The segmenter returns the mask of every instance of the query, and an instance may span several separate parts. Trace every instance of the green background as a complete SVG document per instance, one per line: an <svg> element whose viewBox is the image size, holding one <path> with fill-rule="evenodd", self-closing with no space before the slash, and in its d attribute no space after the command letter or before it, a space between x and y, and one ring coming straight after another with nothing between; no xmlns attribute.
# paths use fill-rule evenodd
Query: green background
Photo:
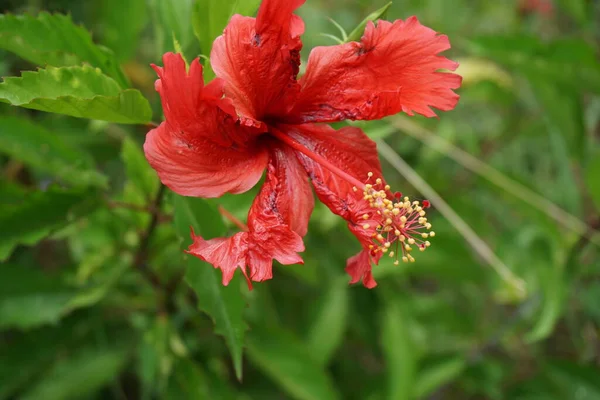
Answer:
<svg viewBox="0 0 600 400"><path fill-rule="evenodd" d="M319 203L311 219L302 266L274 266L274 279L257 285L250 293L238 273L228 288L220 285L220 273L197 259L184 258L181 248L188 245L190 224L205 237L231 235L237 228L219 215L220 205L244 221L255 191L208 201L180 197L163 188L143 156L142 144L150 122L162 120L151 63L161 64L161 54L178 48L190 59L209 52L212 41L221 32L232 11L253 16L257 0L3 0L0 7L0 76L0 93L0 399L488 399L600 399L600 130L600 5L597 1L556 0L550 13L532 8L536 1L434 0L396 0L386 12L388 21L417 15L422 23L449 36L453 48L445 55L460 62L464 81L458 108L435 119L400 115L358 125L379 144L385 175L392 188L418 199L433 200L429 218L436 233L430 249L417 257L417 263L395 266L387 259L373 271L379 285L373 290L348 285L344 262L360 248L341 220ZM298 12L305 20L303 63L313 46L332 45L343 35L330 18L350 34L366 16L386 5L386 1L346 0L309 0Z"/></svg>

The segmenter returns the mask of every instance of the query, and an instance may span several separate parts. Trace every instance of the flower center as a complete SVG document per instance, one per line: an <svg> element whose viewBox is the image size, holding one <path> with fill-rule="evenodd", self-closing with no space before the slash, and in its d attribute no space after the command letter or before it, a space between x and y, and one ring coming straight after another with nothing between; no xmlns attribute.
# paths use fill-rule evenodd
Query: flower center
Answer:
<svg viewBox="0 0 600 400"><path fill-rule="evenodd" d="M374 183L370 183L374 173L369 172L366 182L362 182L330 163L327 159L311 150L288 135L276 129L271 129L272 135L296 150L310 158L341 178L353 185L353 191L358 192L362 187L363 199L373 211L361 215L364 222L361 227L371 235L372 243L369 247L372 256L376 256L380 253L388 253L390 257L395 258L394 264L399 265L399 257L404 262L414 262L415 258L411 254L415 245L421 252L431 245L427 239L435 236L435 232L431 230L431 226L426 217L426 209L430 207L429 201L410 201L409 197L402 197L401 193L391 194L389 185L384 185L381 178L374 179Z"/></svg>
<svg viewBox="0 0 600 400"><path fill-rule="evenodd" d="M367 183L373 178L373 173L369 172L368 179L363 191L364 199L375 212L376 218L368 213L363 214L362 218L366 220L377 221L377 225L373 228L368 222L362 225L363 229L370 231L373 242L369 247L373 256L380 252L388 253L390 257L395 258L394 264L398 265L400 253L402 262L414 262L415 260L411 253L416 246L421 252L431 245L427 239L435 236L435 232L431 230L431 226L426 217L425 209L430 207L430 202L425 199L422 203L418 201L410 201L409 197L402 197L401 193L391 194L389 185L384 185L380 178L375 179L374 183Z"/></svg>

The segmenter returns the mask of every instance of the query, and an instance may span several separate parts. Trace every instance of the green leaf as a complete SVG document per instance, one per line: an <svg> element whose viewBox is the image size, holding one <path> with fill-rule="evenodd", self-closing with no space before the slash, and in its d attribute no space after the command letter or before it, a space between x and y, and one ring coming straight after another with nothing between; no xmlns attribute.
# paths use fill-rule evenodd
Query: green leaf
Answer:
<svg viewBox="0 0 600 400"><path fill-rule="evenodd" d="M410 320L407 316L403 308L404 304L396 300L390 302L384 311L382 317L382 346L386 362L387 381L388 387L387 398L397 400L411 400L415 389L416 375L417 357L412 339L409 333L409 326Z"/></svg>
<svg viewBox="0 0 600 400"><path fill-rule="evenodd" d="M108 50L94 44L90 35L85 29L74 24L70 16L43 12L35 17L28 15L17 16L0 14L0 48L10 51L31 62L41 66L51 65L56 67L76 65L86 62L95 67L99 68L116 81L123 88L130 87L113 54Z"/></svg>
<svg viewBox="0 0 600 400"><path fill-rule="evenodd" d="M204 372L200 367L191 360L183 358L176 361L173 373L169 382L168 392L169 394L168 398L179 399L203 399L218 398L211 395L208 379Z"/></svg>
<svg viewBox="0 0 600 400"><path fill-rule="evenodd" d="M0 101L16 106L67 115L77 117L101 120L119 123L146 123L150 122L152 115L149 103L138 90L129 89L121 90L116 82L107 76L103 75L99 69L86 66L80 67L64 67L60 68L50 67L33 72L23 72L21 77L5 78L4 82L0 84Z"/></svg>
<svg viewBox="0 0 600 400"><path fill-rule="evenodd" d="M93 32L98 32L101 42L115 52L116 56L119 60L126 61L134 57L136 49L139 44L140 35L143 29L149 23L147 0L130 0L126 1L118 0L104 0L99 2L92 2L90 7L94 7L94 16L96 17L97 27Z"/></svg>
<svg viewBox="0 0 600 400"><path fill-rule="evenodd" d="M60 400L84 398L88 394L96 391L116 378L124 366L127 359L127 352L119 348L85 348L78 350L68 358L60 360L39 380L35 381L32 386L20 399L25 400Z"/></svg>
<svg viewBox="0 0 600 400"><path fill-rule="evenodd" d="M209 56L212 46L212 44L216 37L220 36L232 15L236 14L247 15L251 15L255 13L259 6L261 0L195 0L193 7L192 22L194 33L199 41L202 53Z"/></svg>
<svg viewBox="0 0 600 400"><path fill-rule="evenodd" d="M159 181L156 173L151 167L147 161L142 150L141 145L139 145L133 140L128 137L124 139L121 152L121 156L126 167L127 177L136 188L140 190L143 195L148 199L153 198L159 187Z"/></svg>
<svg viewBox="0 0 600 400"><path fill-rule="evenodd" d="M73 295L73 289L67 286L60 277L47 274L36 268L27 268L16 265L4 265L0 270L0 328L9 328L14 327L24 329L48 323L55 323L60 319L66 306Z"/></svg>
<svg viewBox="0 0 600 400"><path fill-rule="evenodd" d="M215 333L222 335L230 351L237 377L241 380L242 374L242 350L245 332L247 328L243 318L243 314L246 304L235 278L228 286L223 286L221 282L221 272L210 265L192 256L188 256L185 279L198 296L198 307L212 318L215 324ZM210 238L223 235L225 231L225 226L217 210L209 205L206 201L198 198L189 198L175 195L174 199L175 215L174 215L177 232L183 241L183 245L186 249L190 241L190 225L194 228L195 233Z"/></svg>
<svg viewBox="0 0 600 400"><path fill-rule="evenodd" d="M348 279L343 277L330 284L329 288L318 304L318 313L308 332L307 344L313 357L318 364L324 366L330 361L335 351L339 346L343 339L346 327L348 314Z"/></svg>
<svg viewBox="0 0 600 400"><path fill-rule="evenodd" d="M579 400L594 400L600 398L600 382L598 378L600 375L600 371L596 366L579 364L574 362L573 361L552 361L547 364L545 375L549 378L548 381L552 382L553 392L560 395L559 398L571 398L575 397Z"/></svg>
<svg viewBox="0 0 600 400"><path fill-rule="evenodd" d="M377 19L384 18L385 14L392 4L391 1L384 6L368 15L348 36L345 42L358 41L360 40L362 36L366 26L369 21L376 21Z"/></svg>
<svg viewBox="0 0 600 400"><path fill-rule="evenodd" d="M275 382L283 388L292 398L300 400L322 400L335 399L339 397L331 380L321 365L318 364L312 356L312 352L301 342L286 331L278 330L261 331L260 327L254 327L248 336L248 346L247 351L251 361Z"/></svg>
<svg viewBox="0 0 600 400"><path fill-rule="evenodd" d="M103 188L107 187L107 177L94 169L92 158L78 148L62 140L62 138L54 133L46 130L41 126L20 118L0 116L0 152L20 161L43 174L52 176L63 182L78 186L95 186Z"/></svg>
<svg viewBox="0 0 600 400"><path fill-rule="evenodd" d="M154 13L156 38L161 54L170 51L174 51L174 38L185 49L189 46L193 37L193 30L189 21L190 15L192 15L193 0L151 0L150 5Z"/></svg>
<svg viewBox="0 0 600 400"><path fill-rule="evenodd" d="M32 194L23 202L16 206L0 209L0 226L9 228L0 229L0 261L6 260L17 244L33 245L46 236L53 230L63 226L86 214L95 208L99 203L97 194L91 191L86 192L60 189L52 187L45 192L36 192Z"/></svg>
<svg viewBox="0 0 600 400"><path fill-rule="evenodd" d="M171 326L168 319L163 315L159 315L153 322L152 326L147 329L144 334L143 341L139 347L138 355L139 365L138 371L140 378L143 393L141 398L148 399L155 397L163 392L168 376L165 366L170 365L171 361L170 359L169 344Z"/></svg>
<svg viewBox="0 0 600 400"><path fill-rule="evenodd" d="M426 398L436 390L446 384L457 378L466 368L466 360L462 357L446 357L442 358L439 358L429 364L419 372L414 387L414 397L418 399Z"/></svg>
<svg viewBox="0 0 600 400"><path fill-rule="evenodd" d="M586 167L585 172L585 177L589 193L597 209L600 213L600 149L596 149L592 154Z"/></svg>

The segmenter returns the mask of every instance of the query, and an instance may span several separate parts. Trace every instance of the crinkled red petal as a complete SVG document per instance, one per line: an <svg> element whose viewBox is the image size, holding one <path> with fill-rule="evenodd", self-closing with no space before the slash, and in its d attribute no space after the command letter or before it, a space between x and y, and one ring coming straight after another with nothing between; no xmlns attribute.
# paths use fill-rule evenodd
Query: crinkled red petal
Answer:
<svg viewBox="0 0 600 400"><path fill-rule="evenodd" d="M343 45L314 48L310 54L305 75L301 79L302 90L297 103L288 120L295 123L308 122L329 122L347 119L356 120L376 120L402 111L410 115L417 113L429 117L436 116L431 107L446 111L453 109L460 97L452 91L461 85L461 77L453 73L439 72L440 69L455 70L458 64L438 54L450 48L449 39L420 24L415 16L404 21L398 19L394 22L378 21L376 27L372 22L368 23L361 42L351 42Z"/></svg>
<svg viewBox="0 0 600 400"><path fill-rule="evenodd" d="M304 24L300 18L292 14L305 0L264 0L261 5L256 19L238 15L234 15L222 35L215 40L211 54L211 64L217 76L226 81L225 90L227 97L231 97L244 125L264 126L260 122L266 118L284 113L292 107L300 88L296 80L299 68L302 43L300 37L304 30Z"/></svg>
<svg viewBox="0 0 600 400"><path fill-rule="evenodd" d="M175 192L185 196L217 197L227 192L240 193L248 190L258 182L267 164L268 158L268 150L255 139L260 132L252 128L240 126L231 114L233 108L228 102L222 99L222 81L217 79L205 87L202 78L202 68L197 59L193 61L188 72L180 55L168 53L163 57L164 67L155 67L160 77L156 85L162 99L166 120L157 128L147 133L144 150L150 164L157 172L162 182Z"/></svg>

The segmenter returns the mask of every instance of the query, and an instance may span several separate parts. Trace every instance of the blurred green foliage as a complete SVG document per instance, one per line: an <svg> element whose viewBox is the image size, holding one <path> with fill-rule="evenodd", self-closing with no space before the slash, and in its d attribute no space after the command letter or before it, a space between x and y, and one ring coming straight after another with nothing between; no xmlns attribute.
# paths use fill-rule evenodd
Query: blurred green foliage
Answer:
<svg viewBox="0 0 600 400"><path fill-rule="evenodd" d="M397 0L388 8L385 0L308 0L299 11L305 22L303 62L312 47L356 38L365 17L394 19L417 15L422 23L449 36L453 46L447 56L460 62L464 80L458 109L431 120L399 116L358 125L393 153L383 152L386 177L392 186L418 198L433 191L448 205L430 213L437 235L431 249L413 264L396 266L386 261L374 270L378 288L348 287L344 261L359 249L344 222L317 204L306 239L305 266L275 266L275 278L248 291L238 275L228 287L222 287L219 271L180 250L189 244L189 226L208 238L232 233L237 229L216 210L221 205L243 221L256 191L209 201L180 197L164 189L146 162L141 148L150 121L160 122L161 109L149 63L161 64L161 55L179 46L189 60L210 53L211 44L233 13L254 14L258 0L48 0L0 1L0 75L8 77L0 85L0 370L0 399L394 399L600 399L600 236L600 2L588 0L556 0L550 10L535 6L549 1ZM424 185L410 177L414 171L428 183ZM395 162L399 155L410 167Z"/></svg>

